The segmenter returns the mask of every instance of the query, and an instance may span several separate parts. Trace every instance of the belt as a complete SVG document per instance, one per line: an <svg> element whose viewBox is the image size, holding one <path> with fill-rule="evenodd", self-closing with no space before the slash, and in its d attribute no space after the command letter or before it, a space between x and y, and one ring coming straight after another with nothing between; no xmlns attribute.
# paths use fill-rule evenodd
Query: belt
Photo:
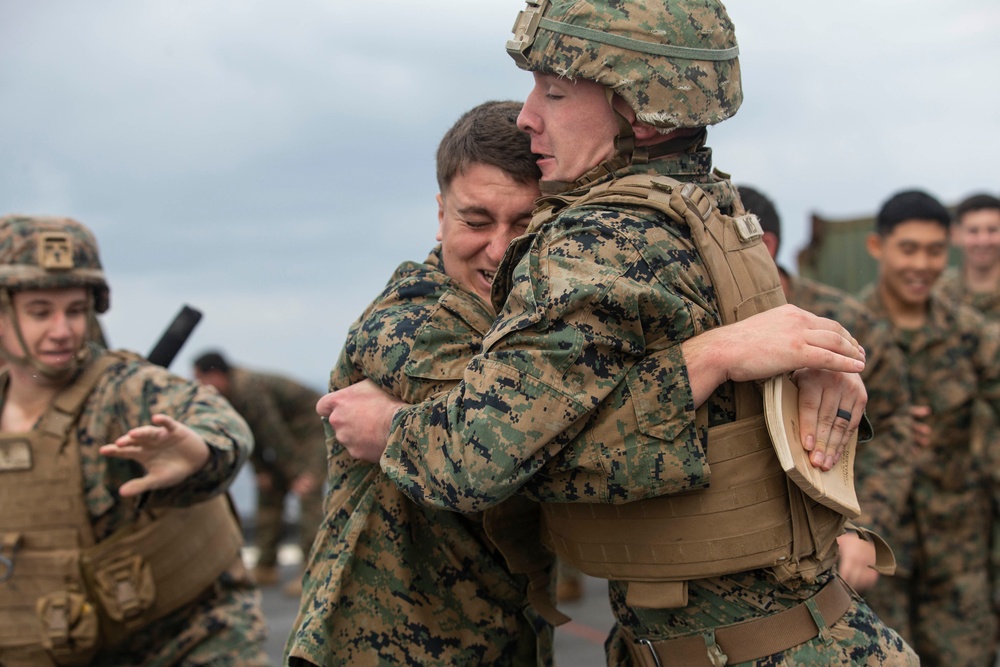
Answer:
<svg viewBox="0 0 1000 667"><path fill-rule="evenodd" d="M852 603L852 592L838 575L812 597L799 605L768 616L717 628L698 634L663 640L635 639L628 642L629 651L633 660L642 667L719 667L760 659L792 648L821 635L827 644L834 642L827 629L845 615Z"/></svg>

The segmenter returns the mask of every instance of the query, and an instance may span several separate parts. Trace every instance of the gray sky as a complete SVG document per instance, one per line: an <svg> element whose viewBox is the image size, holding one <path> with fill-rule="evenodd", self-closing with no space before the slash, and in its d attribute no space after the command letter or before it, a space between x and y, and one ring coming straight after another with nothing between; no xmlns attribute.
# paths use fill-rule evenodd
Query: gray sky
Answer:
<svg viewBox="0 0 1000 667"><path fill-rule="evenodd" d="M218 345L238 364L287 373L320 388L343 342L349 324L378 292L399 261L424 258L436 231L434 155L439 137L464 110L487 99L524 99L532 80L507 57L503 48L521 0L387 0L374 4L337 0L64 0L0 0L0 211L74 216L96 231L112 288L112 311L103 319L112 344L145 353L184 302L201 309L206 316L172 368L187 376L194 354ZM773 196L784 218L784 264L805 243L810 212L836 217L869 214L895 189L923 186L950 204L975 190L1000 191L997 162L1000 151L1000 7L992 0L843 0L837 3L731 0L727 5L737 27L746 98L740 113L708 133L719 168Z"/></svg>

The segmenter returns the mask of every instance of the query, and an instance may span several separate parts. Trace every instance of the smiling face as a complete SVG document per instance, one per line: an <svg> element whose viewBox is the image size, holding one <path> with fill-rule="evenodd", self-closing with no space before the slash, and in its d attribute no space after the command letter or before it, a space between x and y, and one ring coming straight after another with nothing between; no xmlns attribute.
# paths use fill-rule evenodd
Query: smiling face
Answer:
<svg viewBox="0 0 1000 667"><path fill-rule="evenodd" d="M437 195L439 224L437 240L441 242L445 273L467 289L477 294L489 304L492 282L501 259L511 241L524 233L530 221L539 189L536 183L519 183L498 167L482 164L474 164L453 177L447 192Z"/></svg>
<svg viewBox="0 0 1000 667"><path fill-rule="evenodd" d="M868 240L869 253L879 262L879 290L890 309L901 311L925 311L933 284L946 267L948 259L948 230L938 221L914 219L898 223L885 235L872 234Z"/></svg>
<svg viewBox="0 0 1000 667"><path fill-rule="evenodd" d="M992 270L1000 264L1000 209L987 208L965 212L953 228L952 241L963 250L965 264L974 271L985 272Z"/></svg>
<svg viewBox="0 0 1000 667"><path fill-rule="evenodd" d="M518 127L530 136L532 152L540 156L537 163L542 172L542 180L572 182L615 154L614 140L618 133L618 125L602 85L588 80L571 80L554 75L534 72L535 85L525 102L517 121Z"/></svg>
<svg viewBox="0 0 1000 667"><path fill-rule="evenodd" d="M18 338L10 312L0 314L0 342L9 359L20 359L29 356L52 368L63 369L74 363L74 358L84 344L87 328L88 302L86 289L81 287L59 289L18 291L14 293L12 299L12 308L24 340L24 346Z"/></svg>

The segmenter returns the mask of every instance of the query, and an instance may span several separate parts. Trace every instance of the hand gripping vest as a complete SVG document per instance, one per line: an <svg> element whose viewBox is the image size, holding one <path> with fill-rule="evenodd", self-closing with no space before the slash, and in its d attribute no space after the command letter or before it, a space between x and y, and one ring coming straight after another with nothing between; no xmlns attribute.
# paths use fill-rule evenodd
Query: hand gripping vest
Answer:
<svg viewBox="0 0 1000 667"><path fill-rule="evenodd" d="M835 542L847 519L810 498L784 475L766 430L761 395L754 383L736 383L736 421L708 429L707 459L710 470L709 488L621 504L542 503L544 515L543 537L562 559L591 576L628 582L627 604L650 608L680 607L687 604L687 581L768 567L780 581L797 575L809 580L830 568L836 556ZM537 211L530 228L559 212L555 207L601 204L627 205L657 210L679 225L686 225L711 278L723 324L729 324L785 303L776 267L761 240L763 233L755 216L738 211L737 218L721 213L701 187L663 176L633 175L596 186L580 197L556 197L552 208ZM707 429L707 408L696 410L696 424ZM726 180L718 185L732 188Z"/></svg>
<svg viewBox="0 0 1000 667"><path fill-rule="evenodd" d="M236 558L242 543L241 533L225 495L187 508L141 511L134 522L96 544L84 498L80 453L76 425L84 403L104 372L127 355L113 351L97 358L76 382L62 390L30 434L0 434L0 666L15 667L87 664L98 650L114 647L127 636L202 596ZM0 387L7 381L0 373Z"/></svg>

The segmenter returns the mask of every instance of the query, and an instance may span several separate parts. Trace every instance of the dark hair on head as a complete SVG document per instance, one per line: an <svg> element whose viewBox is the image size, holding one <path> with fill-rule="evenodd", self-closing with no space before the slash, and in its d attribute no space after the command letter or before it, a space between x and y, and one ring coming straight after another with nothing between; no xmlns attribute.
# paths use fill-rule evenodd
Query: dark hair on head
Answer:
<svg viewBox="0 0 1000 667"><path fill-rule="evenodd" d="M935 198L926 192L918 190L910 190L897 193L888 199L881 207L876 217L875 224L875 231L882 236L886 236L891 233L896 226L904 222L913 220L934 221L948 229L950 225L951 216L945 207Z"/></svg>
<svg viewBox="0 0 1000 667"><path fill-rule="evenodd" d="M963 200L958 206L956 210L955 219L956 223L961 223L962 217L968 213L983 210L996 210L1000 211L1000 199L992 195L985 193L979 193L970 196Z"/></svg>
<svg viewBox="0 0 1000 667"><path fill-rule="evenodd" d="M781 224L780 217L774 204L768 197L753 187L740 184L737 188L744 207L749 213L753 213L758 217L763 231L773 233L778 240L780 247L781 231Z"/></svg>
<svg viewBox="0 0 1000 667"><path fill-rule="evenodd" d="M530 139L516 127L516 121L523 103L511 101L490 101L479 105L462 115L443 137L437 152L437 177L440 193L445 194L455 176L475 164L483 164L497 167L519 183L526 184L539 181L541 173L536 163L536 156L530 151Z"/></svg>
<svg viewBox="0 0 1000 667"><path fill-rule="evenodd" d="M203 354L194 360L193 364L196 370L203 373L215 371L228 375L230 371L230 367L228 363L221 353L216 351L211 351Z"/></svg>

